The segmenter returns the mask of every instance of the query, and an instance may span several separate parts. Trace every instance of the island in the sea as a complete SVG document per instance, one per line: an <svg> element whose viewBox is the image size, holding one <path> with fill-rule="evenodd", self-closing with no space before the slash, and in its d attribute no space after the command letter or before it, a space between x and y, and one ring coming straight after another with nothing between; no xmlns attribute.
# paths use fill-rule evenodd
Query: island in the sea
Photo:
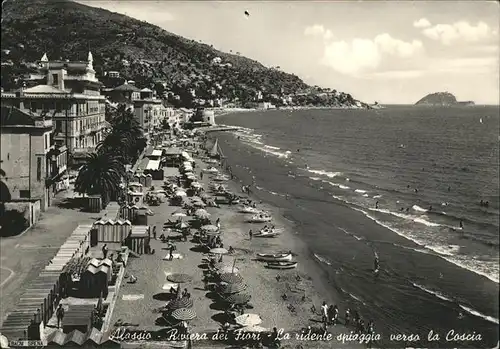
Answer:
<svg viewBox="0 0 500 349"><path fill-rule="evenodd" d="M472 106L476 104L472 101L457 101L456 97L452 94L448 92L438 92L432 93L427 95L418 101L415 105L422 106Z"/></svg>

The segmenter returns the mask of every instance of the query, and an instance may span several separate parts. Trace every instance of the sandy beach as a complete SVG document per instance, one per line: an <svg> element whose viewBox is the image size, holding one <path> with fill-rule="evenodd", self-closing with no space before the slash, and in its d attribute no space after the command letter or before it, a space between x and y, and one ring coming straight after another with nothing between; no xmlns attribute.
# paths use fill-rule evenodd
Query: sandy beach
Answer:
<svg viewBox="0 0 500 349"><path fill-rule="evenodd" d="M250 303L252 309L247 309L247 313L259 314L263 321L261 326L271 329L275 327L282 331L281 348L314 348L359 347L359 340L353 340L343 343L338 336L350 332L341 325L329 326L330 339L326 340L311 340L307 336L298 341L295 336L308 326L321 327L320 305L324 301L335 305L335 300L331 293L322 286L319 275L303 253L305 246L294 235L294 226L282 216L278 208L261 203L257 207L272 213L273 223L282 233L278 238L270 239L249 238L249 230L257 231L265 225L245 222L249 216L238 212L238 206L220 205L220 208L207 207L213 222L220 217L223 244L227 250L231 245L235 250L235 254L224 256L224 261L229 264L235 263L248 288L245 292L252 296ZM190 324L190 334L208 334L208 339L194 340L193 347L227 347L225 343L214 341L211 337L221 326L222 309L215 307L209 293L204 289L202 263L203 254L193 249L193 242L177 242L177 251L183 258L170 261L162 260L168 253L165 244L158 240L152 240L151 246L156 252L152 255L143 255L139 258L130 259L126 271L140 279L136 284L123 283L114 309L110 330L118 329L114 325L119 320L132 331L151 330L159 330L163 328L159 309L164 306L169 298L168 290L161 289L166 282L166 275L170 273L185 273L193 276L193 281L183 285L191 294L197 316ZM264 263L255 260L255 252L271 252L292 250L299 264L297 269L278 271L264 268ZM157 207L152 207L156 215L149 217L148 224L156 227L159 236L164 222L172 218L171 214L181 208L164 203ZM226 183L228 187L234 194L241 195L241 184L236 181ZM197 159L195 171L198 176L201 169L205 169L208 165ZM206 173L200 181L206 191L210 182L210 176ZM316 308L316 314L311 311L313 304ZM161 185L160 181L153 183L155 187Z"/></svg>

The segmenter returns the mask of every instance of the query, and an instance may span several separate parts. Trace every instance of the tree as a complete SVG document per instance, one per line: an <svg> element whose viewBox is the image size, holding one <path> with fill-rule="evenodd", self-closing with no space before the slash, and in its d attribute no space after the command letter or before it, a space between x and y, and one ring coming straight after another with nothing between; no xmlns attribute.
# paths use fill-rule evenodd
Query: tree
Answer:
<svg viewBox="0 0 500 349"><path fill-rule="evenodd" d="M104 203L109 202L111 198L118 197L121 191L120 184L123 177L125 177L125 169L119 157L116 157L112 154L105 152L94 152L87 155L85 163L81 168L75 181L75 191L89 195L100 195Z"/></svg>

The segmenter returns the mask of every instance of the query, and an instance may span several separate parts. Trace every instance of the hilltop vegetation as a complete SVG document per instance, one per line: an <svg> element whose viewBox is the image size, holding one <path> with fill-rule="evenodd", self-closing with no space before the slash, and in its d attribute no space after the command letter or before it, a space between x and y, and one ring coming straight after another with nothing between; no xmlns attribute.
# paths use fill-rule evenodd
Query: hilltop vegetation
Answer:
<svg viewBox="0 0 500 349"><path fill-rule="evenodd" d="M34 63L46 52L50 59L85 60L90 48L94 58L94 67L99 78L107 85L116 85L124 81L113 81L104 77L106 71L119 71L124 79L135 81L138 86L155 88L157 92L168 97L175 105L194 106L202 100L213 100L236 101L240 106L256 101L260 90L264 100L280 104L283 96L302 94L293 100L300 105L351 105L355 102L350 95L339 93L318 98L318 92L326 92L318 88L311 88L295 75L282 72L278 67L268 68L256 61L231 53L220 52L209 45L184 38L164 30L154 25L112 12L64 0L19 0L6 2L3 7L2 40L2 86L7 90L17 87L21 83L20 76L35 68Z"/></svg>
<svg viewBox="0 0 500 349"><path fill-rule="evenodd" d="M438 92L432 93L427 95L418 101L415 105L424 106L451 106L455 105L466 106L470 106L474 105L474 101L467 101L459 102L454 95L448 92Z"/></svg>

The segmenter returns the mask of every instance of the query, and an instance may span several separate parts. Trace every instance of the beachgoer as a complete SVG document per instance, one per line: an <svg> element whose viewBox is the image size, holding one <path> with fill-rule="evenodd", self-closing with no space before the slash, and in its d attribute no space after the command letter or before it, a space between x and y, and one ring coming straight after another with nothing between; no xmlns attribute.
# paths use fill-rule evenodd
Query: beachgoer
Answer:
<svg viewBox="0 0 500 349"><path fill-rule="evenodd" d="M452 191L451 190L451 187L449 185L448 187L448 192Z"/></svg>
<svg viewBox="0 0 500 349"><path fill-rule="evenodd" d="M345 325L348 326L350 322L350 308L347 308L345 312Z"/></svg>
<svg viewBox="0 0 500 349"><path fill-rule="evenodd" d="M252 240L253 234L253 232L250 228L249 233L249 240Z"/></svg>
<svg viewBox="0 0 500 349"><path fill-rule="evenodd" d="M333 315L332 322L334 326L336 324L338 320L338 316L339 310L337 305L334 305L333 310Z"/></svg>
<svg viewBox="0 0 500 349"><path fill-rule="evenodd" d="M88 246L85 251L85 255L87 255L89 253L90 247L91 246Z"/></svg>
<svg viewBox="0 0 500 349"><path fill-rule="evenodd" d="M369 334L373 335L375 331L374 330L374 324L372 320L371 319L368 323L367 328L368 335Z"/></svg>
<svg viewBox="0 0 500 349"><path fill-rule="evenodd" d="M107 258L108 250L109 252L107 245L108 244L104 244L103 248L102 246L103 259L106 259Z"/></svg>
<svg viewBox="0 0 500 349"><path fill-rule="evenodd" d="M376 209L380 208L379 207L379 201L376 201L375 206Z"/></svg>
<svg viewBox="0 0 500 349"><path fill-rule="evenodd" d="M406 209L407 214L410 210L409 206L407 209L406 207Z"/></svg>
<svg viewBox="0 0 500 349"><path fill-rule="evenodd" d="M171 244L169 248L169 252L170 252L169 256L169 260L173 260L173 252L175 249L175 245Z"/></svg>
<svg viewBox="0 0 500 349"><path fill-rule="evenodd" d="M322 316L323 318L322 320L325 325L328 321L328 306L326 302L323 302L322 307L321 305L322 312Z"/></svg>
<svg viewBox="0 0 500 349"><path fill-rule="evenodd" d="M200 172L200 179L203 180L203 172Z"/></svg>
<svg viewBox="0 0 500 349"><path fill-rule="evenodd" d="M430 204L428 211L432 211L433 210L433 206L431 205Z"/></svg>
<svg viewBox="0 0 500 349"><path fill-rule="evenodd" d="M60 326L63 320L65 312L63 306L62 308L62 304L59 304L59 308L58 306L56 313L57 321L57 327L60 328Z"/></svg>
<svg viewBox="0 0 500 349"><path fill-rule="evenodd" d="M461 230L462 228L463 230L464 226L463 222L461 219L459 225Z"/></svg>
<svg viewBox="0 0 500 349"><path fill-rule="evenodd" d="M157 239L156 226L154 226L153 229L153 238L156 240Z"/></svg>
<svg viewBox="0 0 500 349"><path fill-rule="evenodd" d="M330 305L327 312L328 313L327 320L329 325L335 324L334 323L334 305Z"/></svg>
<svg viewBox="0 0 500 349"><path fill-rule="evenodd" d="M235 251L233 247L231 246L230 245L228 252L229 254L233 254Z"/></svg>

